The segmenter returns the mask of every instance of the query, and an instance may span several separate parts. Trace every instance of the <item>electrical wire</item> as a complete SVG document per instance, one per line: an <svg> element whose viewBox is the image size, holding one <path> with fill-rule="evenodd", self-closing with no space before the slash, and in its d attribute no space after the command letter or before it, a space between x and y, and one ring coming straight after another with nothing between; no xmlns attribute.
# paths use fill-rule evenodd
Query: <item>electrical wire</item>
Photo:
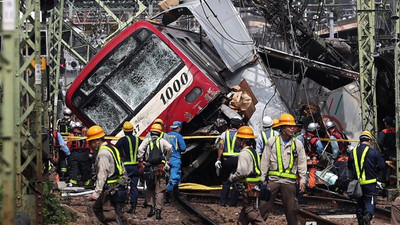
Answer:
<svg viewBox="0 0 400 225"><path fill-rule="evenodd" d="M253 44L253 41L242 41L238 40L233 37L226 31L224 27L220 21L217 16L205 0L200 0L200 4L202 8L204 15L207 15L206 12L202 3L204 1L207 7L213 15L213 16L218 22L223 30L231 39L229 39L222 34L210 21L208 16L206 16L206 19L213 29L223 38L227 41L232 43L242 45L246 45Z"/></svg>

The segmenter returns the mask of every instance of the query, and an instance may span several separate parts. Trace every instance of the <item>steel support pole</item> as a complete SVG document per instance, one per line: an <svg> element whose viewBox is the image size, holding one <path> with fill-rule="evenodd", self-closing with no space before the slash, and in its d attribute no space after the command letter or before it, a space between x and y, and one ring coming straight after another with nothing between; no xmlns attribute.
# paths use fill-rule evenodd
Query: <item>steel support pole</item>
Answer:
<svg viewBox="0 0 400 225"><path fill-rule="evenodd" d="M14 60L14 53L18 46L18 42L16 24L18 14L17 5L15 0L3 0L2 4L2 37L3 47L0 55L1 59L0 74L0 90L2 99L0 99L0 113L1 117L0 124L1 129L0 134L2 141L2 147L0 151L0 175L1 182L0 187L3 191L1 210L2 224L15 224L16 205L15 196L15 152L19 152L16 143L17 139L14 135L17 124L16 125L15 111L17 102L14 101L15 87L15 83L18 82L15 77L18 66Z"/></svg>
<svg viewBox="0 0 400 225"><path fill-rule="evenodd" d="M374 53L375 23L375 2L372 0L357 0L358 44L360 78L361 100L362 129L369 130L376 138L378 134L377 117L375 78L375 69L373 53Z"/></svg>

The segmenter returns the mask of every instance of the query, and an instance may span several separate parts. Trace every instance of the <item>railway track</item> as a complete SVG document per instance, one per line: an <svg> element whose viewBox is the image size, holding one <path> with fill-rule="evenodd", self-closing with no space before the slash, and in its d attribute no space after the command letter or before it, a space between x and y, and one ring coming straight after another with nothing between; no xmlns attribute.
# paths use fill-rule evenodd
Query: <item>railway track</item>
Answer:
<svg viewBox="0 0 400 225"><path fill-rule="evenodd" d="M299 217L299 221L314 221L318 224L325 224L330 225L339 224L324 218L324 216L333 215L342 215L355 214L357 203L344 196L337 193L322 189L318 189L316 193L320 196L303 196L302 203L300 204ZM207 204L218 204L220 195L218 191L210 191L205 193L191 192L185 192L179 197L187 203L193 202ZM388 209L376 207L375 213L375 217L386 221L390 221L390 210ZM279 207L276 213L283 213L281 199L276 199L274 204ZM214 221L206 224L219 224Z"/></svg>

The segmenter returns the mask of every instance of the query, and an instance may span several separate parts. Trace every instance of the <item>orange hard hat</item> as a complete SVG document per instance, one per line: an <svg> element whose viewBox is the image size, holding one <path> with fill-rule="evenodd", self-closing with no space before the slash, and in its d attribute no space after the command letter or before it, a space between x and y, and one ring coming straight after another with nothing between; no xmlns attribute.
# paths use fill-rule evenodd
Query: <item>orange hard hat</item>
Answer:
<svg viewBox="0 0 400 225"><path fill-rule="evenodd" d="M154 123L151 127L150 131L153 131L160 132L161 134L162 130L162 126L160 124Z"/></svg>
<svg viewBox="0 0 400 225"><path fill-rule="evenodd" d="M251 139L255 138L254 133L251 127L247 126L243 126L239 128L236 135L239 138L247 139Z"/></svg>
<svg viewBox="0 0 400 225"><path fill-rule="evenodd" d="M87 132L87 141L89 141L102 138L106 135L105 134L103 130L100 126L96 125L95 125L91 127L90 127Z"/></svg>
<svg viewBox="0 0 400 225"><path fill-rule="evenodd" d="M134 128L132 123L128 121L126 121L125 123L124 121L123 127L123 131L128 132L134 131L133 130Z"/></svg>
<svg viewBox="0 0 400 225"><path fill-rule="evenodd" d="M280 124L279 123L279 119L273 119L273 123L272 128L278 127Z"/></svg>
<svg viewBox="0 0 400 225"><path fill-rule="evenodd" d="M282 114L279 120L279 125L281 126L286 125L290 125L288 126L292 125L295 126L296 124L294 117L290 114L284 113L286 114Z"/></svg>
<svg viewBox="0 0 400 225"><path fill-rule="evenodd" d="M158 118L153 122L156 124L160 124L164 126L164 121L162 119Z"/></svg>

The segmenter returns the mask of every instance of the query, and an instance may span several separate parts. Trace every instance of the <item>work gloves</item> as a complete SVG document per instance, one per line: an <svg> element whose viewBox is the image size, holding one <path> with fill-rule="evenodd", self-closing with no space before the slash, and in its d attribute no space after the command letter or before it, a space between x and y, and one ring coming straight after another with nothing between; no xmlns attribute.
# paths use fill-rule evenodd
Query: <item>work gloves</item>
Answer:
<svg viewBox="0 0 400 225"><path fill-rule="evenodd" d="M233 173L229 175L231 176L228 178L228 180L230 183L234 183L235 181L235 176Z"/></svg>
<svg viewBox="0 0 400 225"><path fill-rule="evenodd" d="M170 166L167 162L166 164L165 162L164 169L163 168L164 172L168 173L170 170Z"/></svg>
<svg viewBox="0 0 400 225"><path fill-rule="evenodd" d="M220 169L222 168L222 164L220 160L217 160L215 164L215 168Z"/></svg>

